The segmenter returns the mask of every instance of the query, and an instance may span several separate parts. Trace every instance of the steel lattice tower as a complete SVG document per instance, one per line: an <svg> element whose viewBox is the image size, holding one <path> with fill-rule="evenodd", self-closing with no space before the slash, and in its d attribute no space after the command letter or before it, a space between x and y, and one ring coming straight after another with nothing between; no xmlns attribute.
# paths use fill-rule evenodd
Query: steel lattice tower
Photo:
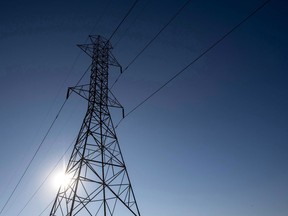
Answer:
<svg viewBox="0 0 288 216"><path fill-rule="evenodd" d="M128 174L119 145L108 107L114 107L123 108L110 91L108 87L108 66L120 66L116 59L111 53L112 46L109 41L100 36L89 36L92 43L78 46L92 58L92 63L90 79L90 84L84 85L79 85L69 89L67 96L69 96L71 91L75 92L88 101L88 107L71 156L67 166L66 173L71 179L69 185L65 187L61 186L58 192L49 216L70 216L74 215L89 216L106 216L131 215L140 216L140 214Z"/></svg>

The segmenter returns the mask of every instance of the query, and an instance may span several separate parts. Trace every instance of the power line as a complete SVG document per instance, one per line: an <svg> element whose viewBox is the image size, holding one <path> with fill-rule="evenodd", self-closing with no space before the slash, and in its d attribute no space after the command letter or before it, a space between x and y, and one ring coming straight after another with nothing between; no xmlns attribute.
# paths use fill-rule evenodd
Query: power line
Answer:
<svg viewBox="0 0 288 216"><path fill-rule="evenodd" d="M161 90L168 84L190 67L190 66L196 62L206 54L214 48L238 28L250 18L263 8L266 4L267 4L272 0L267 0L258 7L247 16L241 21L221 37L205 50L197 57L193 60L187 65L173 76L162 85L156 90L147 97L137 105L130 111L124 116L126 117L128 116L141 106L147 101ZM115 128L117 128L119 124L123 121L124 118L122 118L118 123Z"/></svg>
<svg viewBox="0 0 288 216"><path fill-rule="evenodd" d="M45 178L38 188L37 189L32 195L29 199L24 206L17 215L18 216L19 216L32 200L35 196L40 190L51 175L57 167L58 165L64 157L65 155L74 143L77 137L71 142L71 143L64 153L62 155L60 158L49 173Z"/></svg>
<svg viewBox="0 0 288 216"><path fill-rule="evenodd" d="M68 99L67 97L64 102L60 108L54 120L50 126L44 137L41 142L33 156L25 170L25 171L19 180L17 184L12 193L7 201L7 203L8 203L18 186L22 180L27 171L28 170L36 155L39 151L41 147L51 130L61 112ZM37 188L36 192L32 195L28 201L18 214L19 215L26 207L33 198L37 193L54 170L67 152L73 143L75 141L73 141L62 156L61 157L53 169L44 180L41 185ZM82 76L80 78L76 84L77 85L81 82L84 77L89 70L91 66L91 64L86 70ZM5 207L4 205L3 210ZM71 94L71 93L72 92L68 93Z"/></svg>
<svg viewBox="0 0 288 216"><path fill-rule="evenodd" d="M65 105L68 99L66 98L61 106L54 119L50 125L42 140L41 141L33 155L26 167L20 178L15 186L12 191L5 203L0 212L0 216L1 215L3 211L11 199L17 189L19 185L22 181L27 172L35 158L43 144L51 130L59 116ZM91 65L90 65L85 72L81 77L77 83L76 85L78 85L81 81L89 69L90 69Z"/></svg>
<svg viewBox="0 0 288 216"><path fill-rule="evenodd" d="M125 29L123 33L117 41L118 42L114 42L113 45L114 50L116 47L123 38L127 33L131 27L132 27L142 14L145 9L147 8L149 1L150 0L148 0L144 2L144 5L140 12L138 12L136 16L126 29Z"/></svg>
<svg viewBox="0 0 288 216"><path fill-rule="evenodd" d="M182 7L178 9L178 10L173 16L160 30L145 46L132 60L124 69L124 71L128 69L141 54L150 46L152 42L154 42L155 39L161 34L163 30L165 30L170 23L179 15L182 11L191 1L192 0L189 0L185 2Z"/></svg>
<svg viewBox="0 0 288 216"><path fill-rule="evenodd" d="M122 24L134 8L138 2L140 0L135 0L133 4L127 12L126 14L118 25L113 32L109 38L108 41L110 41L114 35L118 30Z"/></svg>
<svg viewBox="0 0 288 216"><path fill-rule="evenodd" d="M25 170L19 181L13 191L13 194L22 180L22 179L29 168L31 164L42 145L49 133L59 115L68 99L66 98L60 109L57 114L55 118L47 132L42 141L38 147L31 160ZM17 216L21 214L22 212L27 206L30 202L47 180L52 173L56 168L59 163L72 145L75 140L75 138L73 141L58 161L52 170L46 177L39 187L36 190L26 203L25 205L17 215ZM81 77L76 84L76 86L79 84L89 70L91 66L92 65L90 65ZM72 92L68 93L71 94ZM12 193L11 198L13 195ZM6 206L2 207L5 208L5 207ZM10 200L10 197L9 198ZM8 201L9 203L9 200Z"/></svg>
<svg viewBox="0 0 288 216"><path fill-rule="evenodd" d="M38 216L41 216L49 207L49 206L53 204L54 200L54 198L45 208Z"/></svg>
<svg viewBox="0 0 288 216"><path fill-rule="evenodd" d="M36 156L43 144L51 130L57 119L59 115L67 101L67 99L66 98L64 102L61 106L60 109L51 124L43 138L33 155L31 159L25 169L17 183L12 192L5 203L0 212L1 215L3 211L7 205L14 194L15 192L22 180L25 175L30 167Z"/></svg>
<svg viewBox="0 0 288 216"><path fill-rule="evenodd" d="M176 12L169 20L157 33L142 49L130 62L124 69L122 73L118 75L118 76L114 82L111 86L111 90L118 81L121 76L135 61L151 44L155 41L158 37L171 23L182 11L191 1L192 0L188 0L183 4L181 8L179 8Z"/></svg>

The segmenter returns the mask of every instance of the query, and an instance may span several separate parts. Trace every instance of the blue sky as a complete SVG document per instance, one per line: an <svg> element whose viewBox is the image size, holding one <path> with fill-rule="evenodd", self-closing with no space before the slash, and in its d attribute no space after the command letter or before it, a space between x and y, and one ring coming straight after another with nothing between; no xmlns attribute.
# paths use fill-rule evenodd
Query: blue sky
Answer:
<svg viewBox="0 0 288 216"><path fill-rule="evenodd" d="M288 175L287 168L288 134L287 35L288 31L287 4L284 0L272 0L260 11L151 99L124 120L117 129L118 138L133 186L138 204L142 215L170 216L174 215L221 216L225 215L244 216L286 216L288 212ZM90 59L75 45L84 43L89 34L98 34L108 38L133 2L128 0L118 1L24 1L0 2L0 97L1 101L0 112L1 144L0 159L0 208L5 203L45 134L65 98L67 87L75 84L89 65ZM228 1L196 1L191 2L140 57L130 67L121 77L113 89L115 95L128 112L146 97L194 59L263 2L258 0L236 2ZM77 134L86 108L86 103L74 94L66 104L57 121L11 200L1 215L14 216L18 214L55 165ZM138 3L126 21L112 39L113 53L124 69L144 46L167 22L185 1L155 1L143 0ZM57 190L52 184L53 173L20 215L38 215L55 197ZM122 116L119 110L112 111L116 124ZM119 72L112 69L110 73L111 83L115 80ZM69 157L70 150L57 168L62 169ZM48 215L49 209L42 215Z"/></svg>

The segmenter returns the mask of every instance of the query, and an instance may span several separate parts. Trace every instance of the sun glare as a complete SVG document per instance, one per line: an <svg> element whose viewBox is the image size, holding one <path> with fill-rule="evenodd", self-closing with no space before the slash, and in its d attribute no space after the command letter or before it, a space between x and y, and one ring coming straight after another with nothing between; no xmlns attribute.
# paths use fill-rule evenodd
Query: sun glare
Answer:
<svg viewBox="0 0 288 216"><path fill-rule="evenodd" d="M70 184L71 178L68 174L66 174L63 172L59 172L55 175L54 180L54 186L58 188L61 187L66 187Z"/></svg>

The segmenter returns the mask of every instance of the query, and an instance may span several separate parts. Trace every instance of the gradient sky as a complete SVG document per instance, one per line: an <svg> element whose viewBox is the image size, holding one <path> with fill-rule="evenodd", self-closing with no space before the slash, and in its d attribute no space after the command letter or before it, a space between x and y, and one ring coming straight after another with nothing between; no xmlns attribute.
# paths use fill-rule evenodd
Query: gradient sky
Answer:
<svg viewBox="0 0 288 216"><path fill-rule="evenodd" d="M128 117L124 119L117 129L118 138L142 215L172 216L176 215L193 216L288 216L288 74L288 41L288 3L283 0L273 0L210 52L194 64L185 72ZM132 0L88 1L20 1L12 0L0 2L0 136L1 142L0 161L0 209L5 203L45 134L64 100L68 86L73 86L89 65L90 59L75 45L84 43L90 33L109 37L133 2ZM194 59L263 2L259 0L239 1L218 0L194 0L182 12L120 78L113 91L116 96L128 112L141 101ZM2 215L13 216L18 214L52 169L76 136L86 109L86 102L72 94L52 130ZM138 3L131 14L112 39L113 53L124 69L144 46L167 22L185 1L143 0ZM55 198L57 190L52 183L54 172L20 215L25 216L38 215ZM113 110L113 118L116 124L122 116L120 110ZM69 158L70 150L56 170L61 170ZM111 83L120 71L110 70ZM42 215L48 215L51 207Z"/></svg>

